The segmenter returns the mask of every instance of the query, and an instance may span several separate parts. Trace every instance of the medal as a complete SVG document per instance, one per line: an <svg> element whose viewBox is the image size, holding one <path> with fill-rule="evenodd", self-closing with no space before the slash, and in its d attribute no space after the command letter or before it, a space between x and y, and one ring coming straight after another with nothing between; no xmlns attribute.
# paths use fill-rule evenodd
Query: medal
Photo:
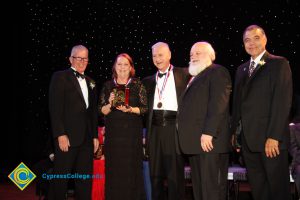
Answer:
<svg viewBox="0 0 300 200"><path fill-rule="evenodd" d="M172 67L174 66L170 65L167 73L164 79L161 89L157 86L159 85L156 86L157 88L158 97L159 101L157 104L158 109L159 108L162 108L162 104L163 105L161 101L162 101L162 98L165 87L170 74L170 71L174 68ZM156 75L156 85L158 81L158 76L159 72L157 72Z"/></svg>
<svg viewBox="0 0 300 200"><path fill-rule="evenodd" d="M157 107L160 108L162 107L162 102L158 102Z"/></svg>

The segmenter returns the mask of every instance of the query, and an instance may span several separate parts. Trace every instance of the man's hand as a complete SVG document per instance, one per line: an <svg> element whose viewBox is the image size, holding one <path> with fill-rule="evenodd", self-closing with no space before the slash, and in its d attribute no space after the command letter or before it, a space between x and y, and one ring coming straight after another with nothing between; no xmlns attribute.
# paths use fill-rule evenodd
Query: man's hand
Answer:
<svg viewBox="0 0 300 200"><path fill-rule="evenodd" d="M275 157L280 154L279 147L279 142L277 140L270 138L269 137L266 141L265 146L265 152L267 157L271 157L271 158Z"/></svg>
<svg viewBox="0 0 300 200"><path fill-rule="evenodd" d="M68 152L68 148L70 147L70 143L67 135L62 135L58 137L58 141L60 150L64 152Z"/></svg>
<svg viewBox="0 0 300 200"><path fill-rule="evenodd" d="M202 151L208 152L212 150L213 149L213 145L212 142L213 136L206 134L202 134L200 140L202 149L204 150Z"/></svg>

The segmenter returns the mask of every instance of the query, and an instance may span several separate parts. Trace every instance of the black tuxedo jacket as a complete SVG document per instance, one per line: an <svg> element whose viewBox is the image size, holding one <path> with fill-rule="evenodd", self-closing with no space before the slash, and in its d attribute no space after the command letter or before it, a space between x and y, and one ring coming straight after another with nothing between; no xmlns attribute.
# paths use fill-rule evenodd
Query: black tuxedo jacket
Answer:
<svg viewBox="0 0 300 200"><path fill-rule="evenodd" d="M148 103L148 113L146 116L146 123L147 133L148 138L149 138L151 131L152 122L153 110L153 105L155 92L156 84L156 74L154 74L143 79L143 83L145 86L147 91ZM173 70L174 77L176 90L177 100L178 102L186 86L189 78L189 74L188 73L187 68L178 68L174 67Z"/></svg>
<svg viewBox="0 0 300 200"><path fill-rule="evenodd" d="M201 147L200 138L203 133L208 134L213 136L213 145L214 147L211 153L224 153L230 151L229 114L229 101L231 89L231 79L228 70L220 65L213 64L197 75L191 83L189 87L185 90L179 105L178 118L178 129L179 143L182 151L186 154L198 154L204 152Z"/></svg>
<svg viewBox="0 0 300 200"><path fill-rule="evenodd" d="M288 61L282 57L272 55L266 52L261 59L261 63L255 69L251 77L248 77L248 69L250 64L250 60L238 67L236 74L233 102L232 131L234 133L240 120L241 120L244 137L250 150L256 152L261 152L265 150L265 143L267 138L271 138L279 141L280 145L280 149L287 149L289 142L289 133L288 118L290 110L292 97L292 80L290 67Z"/></svg>
<svg viewBox="0 0 300 200"><path fill-rule="evenodd" d="M71 146L78 146L82 144L86 137L91 138L98 138L97 127L97 91L95 86L95 82L90 78L86 76L86 80L88 89L88 94L89 106L87 109L84 99L79 83L74 73L70 68L66 70L57 72L53 76L50 84L49 95L49 107L52 129L53 137L56 139L58 136L66 134L69 138Z"/></svg>

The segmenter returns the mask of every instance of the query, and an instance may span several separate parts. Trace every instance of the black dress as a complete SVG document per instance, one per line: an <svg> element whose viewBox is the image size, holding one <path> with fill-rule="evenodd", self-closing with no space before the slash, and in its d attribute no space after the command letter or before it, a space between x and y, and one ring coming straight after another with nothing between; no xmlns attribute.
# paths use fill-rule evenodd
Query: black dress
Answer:
<svg viewBox="0 0 300 200"><path fill-rule="evenodd" d="M112 109L112 110L105 118L105 152L104 150L105 158L105 200L136 200L145 199L145 196L143 180L143 167L142 158L143 154L142 149L142 128L143 130L142 116L147 110L147 102L146 91L140 80L136 79L134 79L126 86L130 88L129 105L133 107L139 107L140 111L140 115L129 113L125 113L121 111ZM103 87L100 96L100 104L99 106L100 112L102 107L108 103L109 96L115 86L114 81L107 81Z"/></svg>

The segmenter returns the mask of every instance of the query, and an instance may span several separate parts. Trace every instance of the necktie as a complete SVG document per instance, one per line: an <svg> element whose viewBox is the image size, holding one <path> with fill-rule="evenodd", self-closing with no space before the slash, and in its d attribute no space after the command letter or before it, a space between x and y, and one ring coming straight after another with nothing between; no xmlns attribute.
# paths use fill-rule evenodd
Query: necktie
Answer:
<svg viewBox="0 0 300 200"><path fill-rule="evenodd" d="M161 78L165 75L167 74L165 73L158 73L158 77Z"/></svg>
<svg viewBox="0 0 300 200"><path fill-rule="evenodd" d="M74 70L72 71L74 72L76 77L79 78L85 79L85 75L78 72Z"/></svg>
<svg viewBox="0 0 300 200"><path fill-rule="evenodd" d="M256 62L252 61L249 67L248 75L250 78L255 68L255 63Z"/></svg>

